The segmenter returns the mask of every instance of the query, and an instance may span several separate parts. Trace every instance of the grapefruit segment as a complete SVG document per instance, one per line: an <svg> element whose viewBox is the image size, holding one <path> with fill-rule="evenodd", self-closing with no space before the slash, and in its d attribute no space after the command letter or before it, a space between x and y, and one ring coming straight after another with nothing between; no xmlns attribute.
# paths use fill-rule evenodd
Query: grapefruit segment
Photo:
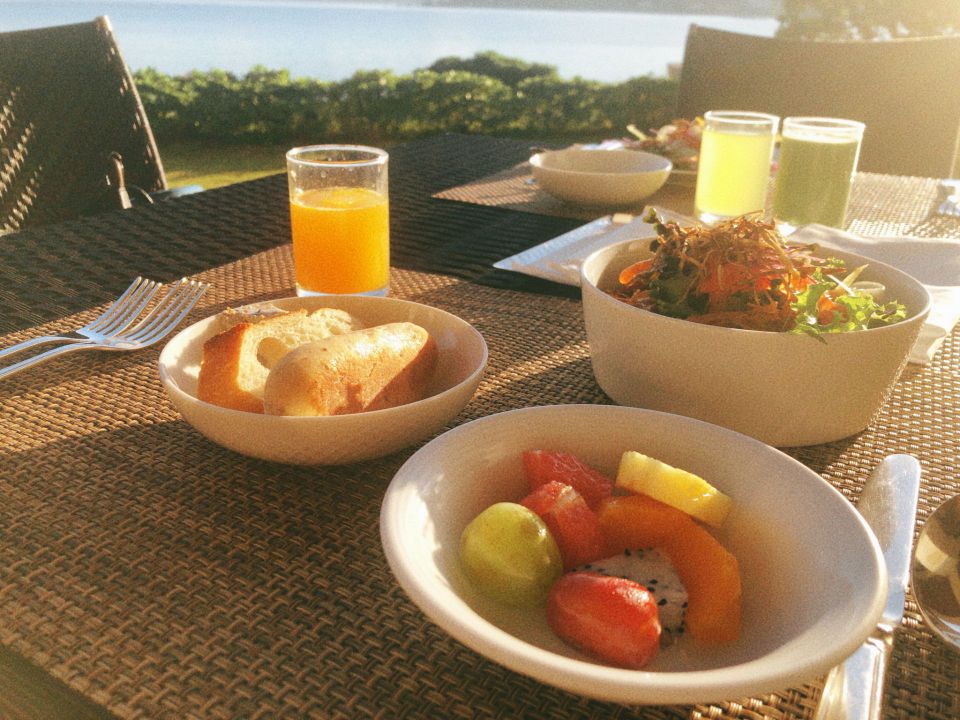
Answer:
<svg viewBox="0 0 960 720"><path fill-rule="evenodd" d="M565 570L600 558L602 554L602 538L597 517L574 487L554 481L538 487L519 503L536 513L546 524L558 545Z"/></svg>
<svg viewBox="0 0 960 720"><path fill-rule="evenodd" d="M613 481L601 473L595 470L570 453L534 449L524 451L522 458L525 475L531 491L543 485L553 481L561 482L574 488L584 499L590 508L595 510L601 501L612 494Z"/></svg>

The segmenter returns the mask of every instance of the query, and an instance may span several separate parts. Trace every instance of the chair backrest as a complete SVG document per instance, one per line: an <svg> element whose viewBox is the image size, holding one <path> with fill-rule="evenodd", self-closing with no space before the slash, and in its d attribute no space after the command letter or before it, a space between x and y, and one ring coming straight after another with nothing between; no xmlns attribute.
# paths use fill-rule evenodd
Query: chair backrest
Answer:
<svg viewBox="0 0 960 720"><path fill-rule="evenodd" d="M90 22L29 30L0 33L0 233L91 214L117 207L115 188L109 187L107 177L112 168L111 153L121 154L127 182L149 192L166 189L166 179L149 123L130 73L120 53L107 17L100 17Z"/></svg>
<svg viewBox="0 0 960 720"><path fill-rule="evenodd" d="M859 170L897 174L950 178L954 167L960 134L960 36L897 39L886 41L823 42L757 37L692 25L687 38L678 96L678 117L694 117L712 109L753 110L784 116L799 115L839 117L863 121L866 125L859 165Z"/></svg>

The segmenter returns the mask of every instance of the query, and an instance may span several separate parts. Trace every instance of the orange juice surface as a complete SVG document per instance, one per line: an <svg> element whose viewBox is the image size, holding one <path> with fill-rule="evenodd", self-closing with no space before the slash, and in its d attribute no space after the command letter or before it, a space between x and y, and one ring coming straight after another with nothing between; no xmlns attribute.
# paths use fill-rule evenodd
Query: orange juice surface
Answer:
<svg viewBox="0 0 960 720"><path fill-rule="evenodd" d="M384 195L366 188L332 187L299 192L291 201L291 222L296 279L298 286L306 290L325 293L361 293L385 288L389 280L389 223L388 200Z"/></svg>

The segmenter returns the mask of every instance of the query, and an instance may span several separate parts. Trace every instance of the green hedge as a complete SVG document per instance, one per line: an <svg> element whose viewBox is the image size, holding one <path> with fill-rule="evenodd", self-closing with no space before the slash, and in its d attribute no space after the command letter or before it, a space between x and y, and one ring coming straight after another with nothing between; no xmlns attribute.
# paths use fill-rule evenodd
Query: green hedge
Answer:
<svg viewBox="0 0 960 720"><path fill-rule="evenodd" d="M388 71L364 71L338 83L291 77L288 71L256 67L242 77L222 71L199 72L173 77L151 69L139 70L134 77L158 141L198 141L210 143L290 144L337 141L389 143L447 131L545 139L592 139L621 136L630 122L644 128L659 126L673 119L677 88L674 80L643 76L616 84L579 79L562 80L552 66L526 63L491 53L481 53L469 59L443 58L427 68L400 76Z"/></svg>

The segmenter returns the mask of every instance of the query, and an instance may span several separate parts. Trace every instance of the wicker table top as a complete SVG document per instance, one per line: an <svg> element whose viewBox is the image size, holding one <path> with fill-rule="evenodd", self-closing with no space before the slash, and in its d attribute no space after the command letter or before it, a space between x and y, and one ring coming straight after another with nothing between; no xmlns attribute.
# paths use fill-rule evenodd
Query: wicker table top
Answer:
<svg viewBox="0 0 960 720"><path fill-rule="evenodd" d="M391 477L415 447L372 462L333 468L295 468L243 458L208 442L183 422L166 400L158 380L156 348L136 353L74 355L11 378L0 387L0 717L290 718L740 718L809 716L816 704L822 680L757 698L733 698L717 705L636 708L605 704L571 695L508 671L450 639L424 617L395 584L380 550L377 522L381 497ZM550 403L608 403L592 377L578 300L570 289L491 269L492 262L575 227L576 219L432 196L513 167L528 154L524 142L443 135L392 150L393 295L445 308L474 324L489 341L490 367L476 395L454 424L511 408ZM0 237L0 347L51 330L76 328L139 273L163 280L192 274L213 284L191 317L196 319L236 304L293 294L285 179L277 176L141 209ZM920 520L943 498L960 491L960 342L954 333L929 367L908 367L870 429L843 442L787 451L821 474L854 503L866 474L888 452L913 452L924 465ZM960 660L926 631L910 598L889 675L886 703L888 717L960 718ZM937 194L934 180L860 175L851 208L854 229L960 237L960 222L928 219Z"/></svg>

